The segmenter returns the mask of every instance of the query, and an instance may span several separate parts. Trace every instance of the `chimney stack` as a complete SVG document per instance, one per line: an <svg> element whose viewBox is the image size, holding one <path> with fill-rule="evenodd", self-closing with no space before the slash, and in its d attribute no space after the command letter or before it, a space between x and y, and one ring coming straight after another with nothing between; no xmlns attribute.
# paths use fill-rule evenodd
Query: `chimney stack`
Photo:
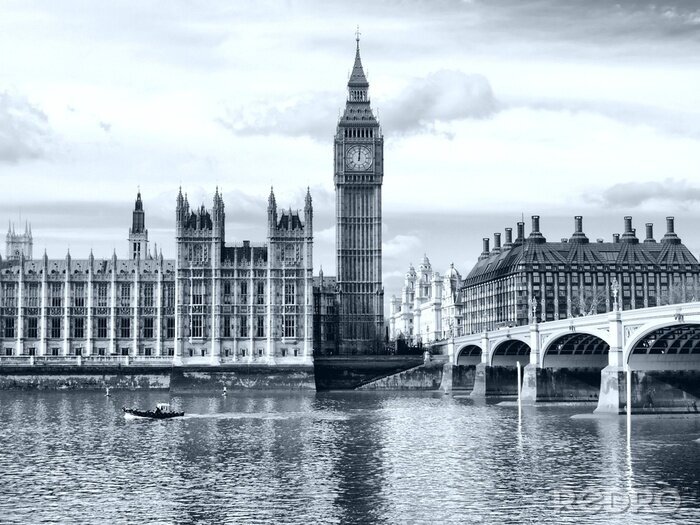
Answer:
<svg viewBox="0 0 700 525"><path fill-rule="evenodd" d="M667 227L667 231L663 238L662 237L662 242L666 242L674 244L680 244L681 240L680 239L675 232L674 223L674 217L670 216L666 218Z"/></svg>
<svg viewBox="0 0 700 525"><path fill-rule="evenodd" d="M494 251L496 251L500 252L501 248L501 234L497 232L495 233L494 234Z"/></svg>
<svg viewBox="0 0 700 525"><path fill-rule="evenodd" d="M624 234L628 234L632 232L632 217L630 216L625 216L624 219Z"/></svg>
<svg viewBox="0 0 700 525"><path fill-rule="evenodd" d="M636 230L632 226L632 216L624 216L624 232L621 238L622 242L638 243L638 240L636 236Z"/></svg>
<svg viewBox="0 0 700 525"><path fill-rule="evenodd" d="M490 250L489 243L489 238L483 238L482 243L483 241L483 246L481 256L480 254L479 260L486 259L489 255Z"/></svg>
<svg viewBox="0 0 700 525"><path fill-rule="evenodd" d="M537 215L532 215L532 229L531 233L528 238L528 242L541 243L546 243L546 238L541 234L539 221L540 217Z"/></svg>
<svg viewBox="0 0 700 525"><path fill-rule="evenodd" d="M505 247L509 247L512 246L512 228L505 228Z"/></svg>
<svg viewBox="0 0 700 525"><path fill-rule="evenodd" d="M646 237L644 242L647 243L655 243L656 241L654 240L653 233L653 223L647 223L645 224L646 230Z"/></svg>
<svg viewBox="0 0 700 525"><path fill-rule="evenodd" d="M517 244L521 244L524 242L525 238L525 223L523 222L518 222L517 225L517 236L515 242Z"/></svg>
<svg viewBox="0 0 700 525"><path fill-rule="evenodd" d="M618 233L614 233L613 236L613 243L619 243L620 241L620 234Z"/></svg>
<svg viewBox="0 0 700 525"><path fill-rule="evenodd" d="M570 240L572 242L584 243L588 243L589 241L585 234L583 232L582 220L583 220L582 216L575 216L575 230Z"/></svg>

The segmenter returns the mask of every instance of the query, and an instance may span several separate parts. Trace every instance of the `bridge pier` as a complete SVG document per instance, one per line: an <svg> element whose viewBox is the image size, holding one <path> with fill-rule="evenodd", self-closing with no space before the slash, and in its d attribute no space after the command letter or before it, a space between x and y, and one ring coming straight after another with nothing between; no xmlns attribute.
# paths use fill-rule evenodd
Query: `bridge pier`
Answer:
<svg viewBox="0 0 700 525"><path fill-rule="evenodd" d="M599 397L600 388L598 383L601 377L601 372L599 368L542 368L528 363L524 370L521 397L523 404L534 404L540 402L589 402L596 401Z"/></svg>
<svg viewBox="0 0 700 525"><path fill-rule="evenodd" d="M620 413L620 408L626 405L626 383L623 354L623 330L620 310L618 310L616 301L614 311L608 316L609 330L609 338L608 365L601 372L600 390L597 407L593 413Z"/></svg>
<svg viewBox="0 0 700 525"><path fill-rule="evenodd" d="M486 397L513 396L517 396L518 391L517 380L517 370L515 367L497 366L491 366L481 363L475 366L474 375L474 385L470 397L481 398Z"/></svg>
<svg viewBox="0 0 700 525"><path fill-rule="evenodd" d="M532 404L537 401L538 387L538 371L541 370L541 342L538 323L535 318L535 322L530 327L530 359L528 364L524 367L523 374L523 382L521 388L521 400L523 403Z"/></svg>

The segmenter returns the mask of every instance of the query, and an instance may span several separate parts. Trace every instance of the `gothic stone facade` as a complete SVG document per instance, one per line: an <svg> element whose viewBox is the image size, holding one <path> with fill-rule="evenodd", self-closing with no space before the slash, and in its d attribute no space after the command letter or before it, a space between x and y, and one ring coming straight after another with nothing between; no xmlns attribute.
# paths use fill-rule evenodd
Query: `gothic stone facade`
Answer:
<svg viewBox="0 0 700 525"><path fill-rule="evenodd" d="M265 243L251 245L248 241L230 246L225 244L223 200L217 190L211 211L202 208L191 210L185 196L178 195L176 212L177 256L176 260L164 260L162 254L148 253L144 211L139 193L129 234L129 259L121 260L114 255L109 259L73 259L69 254L62 260L49 260L46 254L39 260L28 259L23 251L0 262L0 351L3 356L79 356L96 359L112 356L127 356L144 359L161 357L179 363L255 362L297 364L308 363L311 355L312 326L312 197L307 193L303 221L298 212L278 212L272 192L268 209L268 237Z"/></svg>
<svg viewBox="0 0 700 525"><path fill-rule="evenodd" d="M354 65L348 84L348 96L344 112L338 123L334 143L334 177L336 197L336 241L340 352L345 354L377 352L381 344L384 323L382 273L382 197L381 193L383 178L383 138L379 124L373 113L368 93L369 86L362 67L358 38Z"/></svg>
<svg viewBox="0 0 700 525"><path fill-rule="evenodd" d="M176 271L175 356L189 362L200 360L218 362L222 361L308 363L312 355L312 306L313 266L312 201L307 191L303 220L297 212L278 212L274 192L270 193L268 208L268 234L266 243L253 245L246 241L240 244L225 245L224 203L217 190L211 212L205 209L191 210L186 198L179 194L177 201L177 246Z"/></svg>
<svg viewBox="0 0 700 525"><path fill-rule="evenodd" d="M494 235L495 246L489 250L489 238L483 239L483 250L476 264L464 280L462 291L465 333L474 333L499 327L528 324L534 320L545 321L611 311L617 297L619 307L625 310L696 300L699 296L700 264L675 233L673 217L667 217L667 231L659 243L653 238L653 224L646 223L646 237L641 243L632 224L632 217L624 217L624 234L614 234L612 242L590 241L583 231L582 217L576 216L573 236L558 242L548 242L540 231L539 216L532 216L532 233L525 239L524 222L517 223L517 238L512 240L512 228L505 229L505 244L501 246L499 233Z"/></svg>

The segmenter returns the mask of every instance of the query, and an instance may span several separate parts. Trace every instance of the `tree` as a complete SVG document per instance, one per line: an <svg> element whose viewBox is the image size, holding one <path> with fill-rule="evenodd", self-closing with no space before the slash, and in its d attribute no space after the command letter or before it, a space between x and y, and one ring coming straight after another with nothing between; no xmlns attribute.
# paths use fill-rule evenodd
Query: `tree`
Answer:
<svg viewBox="0 0 700 525"><path fill-rule="evenodd" d="M571 303L571 314L575 317L593 315L605 310L606 293L604 288L598 287L590 288L586 287L583 291L583 293L572 296Z"/></svg>
<svg viewBox="0 0 700 525"><path fill-rule="evenodd" d="M675 280L673 283L669 284L668 288L660 293L658 300L658 305L665 305L676 304L696 300L694 287L692 282L688 282L684 285L681 280Z"/></svg>

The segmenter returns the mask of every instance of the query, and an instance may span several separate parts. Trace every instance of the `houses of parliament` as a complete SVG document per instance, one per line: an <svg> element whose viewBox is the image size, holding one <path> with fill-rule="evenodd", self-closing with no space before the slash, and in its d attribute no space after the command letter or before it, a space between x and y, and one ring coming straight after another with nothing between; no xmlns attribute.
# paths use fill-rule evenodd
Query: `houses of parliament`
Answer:
<svg viewBox="0 0 700 525"><path fill-rule="evenodd" d="M345 110L337 125L334 140L334 180L336 193L337 277L313 276L313 203L308 189L302 211L279 210L273 189L268 196L266 240L255 244L245 240L227 244L224 197L215 189L210 207L192 207L180 189L175 198L175 259L164 259L161 253L149 248L145 203L138 192L128 233L128 258L96 258L91 252L87 258L74 259L69 252L61 259L34 258L31 227L19 232L11 225L6 238L6 257L0 261L0 355L5 356L54 356L159 358L172 359L174 364L256 363L290 365L311 363L314 350L325 354L373 352L380 343L384 325L381 251L383 140L381 129L371 109L367 82L361 62L358 36Z"/></svg>

